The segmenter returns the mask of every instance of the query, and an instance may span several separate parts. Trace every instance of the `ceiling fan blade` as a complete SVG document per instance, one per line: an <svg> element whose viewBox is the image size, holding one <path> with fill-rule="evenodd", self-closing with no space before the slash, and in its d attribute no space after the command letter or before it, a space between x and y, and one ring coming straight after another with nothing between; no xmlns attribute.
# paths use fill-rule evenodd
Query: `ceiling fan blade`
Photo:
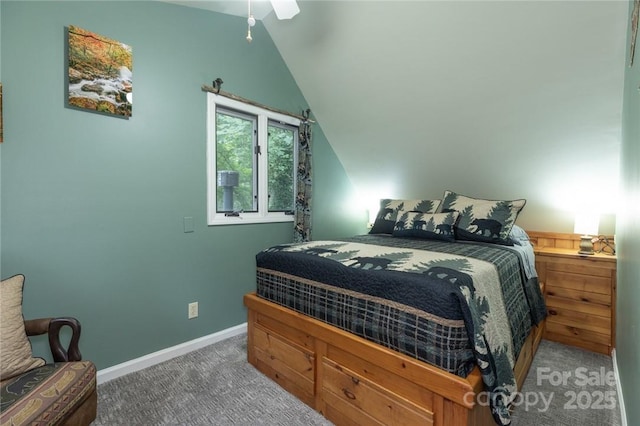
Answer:
<svg viewBox="0 0 640 426"><path fill-rule="evenodd" d="M297 4L296 0L271 0L272 6L278 19L291 19L300 12L300 10Z"/></svg>

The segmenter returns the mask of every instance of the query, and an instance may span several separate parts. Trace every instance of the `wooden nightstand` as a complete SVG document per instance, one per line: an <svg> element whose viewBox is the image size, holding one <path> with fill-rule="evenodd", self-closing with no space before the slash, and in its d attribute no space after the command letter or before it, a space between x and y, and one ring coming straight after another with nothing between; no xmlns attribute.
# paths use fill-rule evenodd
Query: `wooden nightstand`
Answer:
<svg viewBox="0 0 640 426"><path fill-rule="evenodd" d="M543 338L609 355L615 345L616 259L614 255L601 254L589 255L579 255L576 248L564 248L535 246L536 267L544 294L548 312Z"/></svg>

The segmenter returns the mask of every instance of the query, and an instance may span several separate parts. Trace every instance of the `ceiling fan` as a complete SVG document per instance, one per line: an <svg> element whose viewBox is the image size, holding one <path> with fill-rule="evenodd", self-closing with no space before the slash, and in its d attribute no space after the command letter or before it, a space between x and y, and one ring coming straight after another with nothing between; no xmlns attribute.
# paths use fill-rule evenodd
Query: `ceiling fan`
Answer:
<svg viewBox="0 0 640 426"><path fill-rule="evenodd" d="M300 10L296 0L269 0L273 8L277 18L281 20L286 19L291 19L300 12Z"/></svg>
<svg viewBox="0 0 640 426"><path fill-rule="evenodd" d="M282 20L291 19L300 12L300 10L296 0L270 0L270 2L278 20ZM256 21L251 11L251 0L247 0L248 10L248 17L247 21L248 25L248 30L246 39L249 43L252 41L251 28L255 25Z"/></svg>

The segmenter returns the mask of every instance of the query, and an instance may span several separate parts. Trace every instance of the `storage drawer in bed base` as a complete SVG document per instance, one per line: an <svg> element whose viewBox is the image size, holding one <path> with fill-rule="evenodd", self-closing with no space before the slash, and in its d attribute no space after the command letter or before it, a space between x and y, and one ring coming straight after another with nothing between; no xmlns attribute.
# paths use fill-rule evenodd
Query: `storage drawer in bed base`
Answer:
<svg viewBox="0 0 640 426"><path fill-rule="evenodd" d="M288 391L338 425L403 425L413 424L442 426L495 425L488 407L474 404L476 394L483 390L481 378L477 368L465 379L365 340L339 329L262 299L253 294L245 295L245 304L248 308L248 340L247 349L249 362ZM540 326L528 337L515 369L519 384L525 377L538 344L542 330Z"/></svg>

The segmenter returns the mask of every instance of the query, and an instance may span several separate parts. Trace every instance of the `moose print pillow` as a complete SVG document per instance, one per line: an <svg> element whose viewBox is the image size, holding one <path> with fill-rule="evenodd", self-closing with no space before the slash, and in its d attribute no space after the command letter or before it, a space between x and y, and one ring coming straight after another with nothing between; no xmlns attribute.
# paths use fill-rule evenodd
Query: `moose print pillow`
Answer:
<svg viewBox="0 0 640 426"><path fill-rule="evenodd" d="M454 230L454 225L459 214L455 211L453 212L434 214L427 214L419 212L400 212L396 221L392 235L395 237L410 237L428 239L435 239L449 241L455 241Z"/></svg>
<svg viewBox="0 0 640 426"><path fill-rule="evenodd" d="M414 211L426 213L435 213L440 203L440 200L423 200L419 199L413 200L387 199L382 199L380 203L380 209L377 214L375 221L372 228L368 234L392 234L399 212L404 211Z"/></svg>
<svg viewBox="0 0 640 426"><path fill-rule="evenodd" d="M526 203L525 199L511 200L491 200L477 199L461 195L451 191L445 191L442 203L439 209L440 212L449 212L454 211L459 212L459 218L454 228L456 239L488 242L506 245L513 245L509 235L518 215Z"/></svg>

